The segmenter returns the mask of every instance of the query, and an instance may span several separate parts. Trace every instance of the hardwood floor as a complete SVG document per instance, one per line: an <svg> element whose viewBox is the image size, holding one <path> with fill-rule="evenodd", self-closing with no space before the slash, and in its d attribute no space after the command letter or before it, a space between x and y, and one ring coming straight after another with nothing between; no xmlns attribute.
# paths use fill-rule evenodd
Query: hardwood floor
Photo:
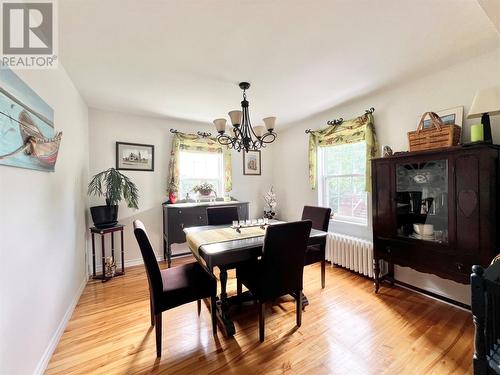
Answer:
<svg viewBox="0 0 500 375"><path fill-rule="evenodd" d="M302 327L295 329L295 306L292 298L284 298L266 309L266 341L259 343L256 305L247 306L235 319L236 335L231 339L224 338L219 331L215 338L212 334L209 310L203 307L199 318L195 302L163 313L163 350L161 359L156 359L154 331L150 325L148 290L144 267L138 266L127 269L127 274L103 284L99 281L92 281L87 285L47 369L47 374L214 374L220 373L241 374L347 374L454 374L471 373L471 361L473 349L473 325L470 313L400 288L383 285L379 294L374 295L371 281L343 269L327 267L326 289L320 289L320 265L305 267L304 290L310 302L303 315ZM229 292L236 290L234 273L230 273Z"/></svg>

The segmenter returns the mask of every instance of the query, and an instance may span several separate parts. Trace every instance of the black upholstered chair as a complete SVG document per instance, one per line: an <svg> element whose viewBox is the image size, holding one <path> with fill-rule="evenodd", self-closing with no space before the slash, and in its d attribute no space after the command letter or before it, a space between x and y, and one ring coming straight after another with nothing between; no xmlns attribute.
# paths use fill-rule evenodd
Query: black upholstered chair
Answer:
<svg viewBox="0 0 500 375"><path fill-rule="evenodd" d="M312 228L327 232L331 213L331 209L329 208L310 206L304 206L302 216L302 220L312 220ZM312 245L307 247L305 259L305 265L315 264L313 263L321 262L321 284L322 288L325 288L325 246L317 245Z"/></svg>
<svg viewBox="0 0 500 375"><path fill-rule="evenodd" d="M207 207L207 213L208 225L219 225L232 224L232 221L239 220L238 209L236 206L223 206L219 207Z"/></svg>
<svg viewBox="0 0 500 375"><path fill-rule="evenodd" d="M199 263L195 262L161 270L158 265L155 254L152 247L143 223L136 219L133 224L135 236L139 245L145 266L149 285L150 297L151 319L151 325L155 326L157 357L161 357L162 331L162 312L187 303L197 301L198 303L198 314L200 314L201 308L201 299L211 297L211 313L213 334L216 334L216 280L207 272L202 267Z"/></svg>
<svg viewBox="0 0 500 375"><path fill-rule="evenodd" d="M265 303L287 294L293 294L296 298L296 320L297 326L301 326L303 276L304 260L306 248L312 225L311 220L272 225L268 227L264 239L263 254L261 259L243 263L237 266L238 294L241 295L242 284L248 288L258 303L259 319L259 341L264 342L264 325Z"/></svg>

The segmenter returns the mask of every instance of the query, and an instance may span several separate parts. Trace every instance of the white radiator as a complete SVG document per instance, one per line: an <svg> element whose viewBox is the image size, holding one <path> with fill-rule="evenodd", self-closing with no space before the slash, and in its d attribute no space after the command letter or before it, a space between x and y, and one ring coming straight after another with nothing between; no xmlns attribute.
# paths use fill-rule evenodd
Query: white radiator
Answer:
<svg viewBox="0 0 500 375"><path fill-rule="evenodd" d="M373 277L373 242L337 233L329 233L327 237L326 252L326 260L332 263L343 267L371 278ZM384 261L380 261L381 271L381 275L386 274L386 265Z"/></svg>

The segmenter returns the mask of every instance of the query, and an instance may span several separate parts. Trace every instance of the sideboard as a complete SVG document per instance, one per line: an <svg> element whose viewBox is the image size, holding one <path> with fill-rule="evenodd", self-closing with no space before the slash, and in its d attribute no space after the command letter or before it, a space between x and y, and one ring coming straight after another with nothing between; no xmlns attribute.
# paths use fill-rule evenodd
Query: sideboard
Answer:
<svg viewBox="0 0 500 375"><path fill-rule="evenodd" d="M479 145L470 147L455 147L431 151L402 153L394 156L372 160L373 202L373 219L375 291L379 289L379 258L389 262L389 281L394 282L394 264L412 268L418 271L465 284L469 283L472 265L487 266L500 248L500 233L498 226L500 219L500 175L499 171L500 145Z"/></svg>
<svg viewBox="0 0 500 375"><path fill-rule="evenodd" d="M248 202L232 201L226 202L222 201L195 203L179 203L173 204L163 203L163 248L164 258L170 268L172 256L171 245L175 243L182 243L186 242L185 234L183 230L186 227L201 226L208 225L207 212L207 207L228 206L236 206L238 209L239 219L244 220L248 219ZM186 255L186 253L176 254L176 256Z"/></svg>

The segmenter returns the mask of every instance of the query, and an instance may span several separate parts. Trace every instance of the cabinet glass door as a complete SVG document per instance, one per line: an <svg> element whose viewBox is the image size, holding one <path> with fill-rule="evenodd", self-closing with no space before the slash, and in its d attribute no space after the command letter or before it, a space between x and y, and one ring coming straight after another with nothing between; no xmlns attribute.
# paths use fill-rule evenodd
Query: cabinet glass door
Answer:
<svg viewBox="0 0 500 375"><path fill-rule="evenodd" d="M396 166L396 196L397 218L397 236L427 241L448 243L448 160L437 160L416 163L400 164Z"/></svg>

